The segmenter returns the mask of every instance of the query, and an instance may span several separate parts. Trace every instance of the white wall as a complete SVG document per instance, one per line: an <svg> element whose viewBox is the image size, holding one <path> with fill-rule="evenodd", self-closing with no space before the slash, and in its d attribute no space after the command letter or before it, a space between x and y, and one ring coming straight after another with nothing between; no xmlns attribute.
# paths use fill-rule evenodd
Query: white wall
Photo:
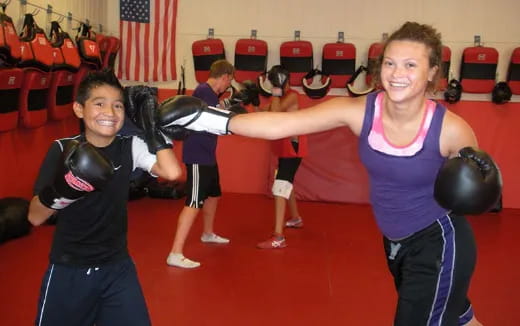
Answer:
<svg viewBox="0 0 520 326"><path fill-rule="evenodd" d="M234 0L179 0L177 23L177 66L184 63L186 67L188 88L193 88L196 84L194 77L191 45L193 41L205 38L209 27L215 28L215 36L224 40L227 58L232 61L234 54L234 43L238 38L249 37L251 29L258 29L258 38L268 41L269 47L268 67L279 62L279 47L282 42L293 38L294 30L301 30L301 38L313 43L315 64L320 63L322 45L336 40L338 31L343 31L347 42L354 43L357 49L356 66L366 62L367 52L371 43L380 40L382 33L386 32L390 33L407 20L411 20L431 24L442 33L444 43L452 49L452 61L451 72L457 79L463 48L473 45L473 38L475 34L481 35L483 45L497 48L500 54L498 73L498 79L502 80L506 76L509 57L514 48L520 46L520 0L500 0L496 1L482 0L364 0L273 0L252 1Z"/></svg>
<svg viewBox="0 0 520 326"><path fill-rule="evenodd" d="M72 28L77 28L79 24L77 21L81 21L85 22L88 19L96 32L102 24L105 33L113 34L116 37L119 33L118 28L108 31L107 26L108 16L112 19L112 14L109 14L107 10L107 0L51 0L47 1L43 0L27 0L28 5L22 6L20 0L11 0L7 7L6 12L13 20L18 33L20 33L23 25L24 13L35 13L34 17L38 25L47 32L50 30L50 22L54 20L61 21L59 25L73 37L78 33ZM68 12L72 13L73 22L63 18L61 15L67 16ZM52 6L53 14L47 14L46 10L48 5ZM7 0L0 0L4 4Z"/></svg>
<svg viewBox="0 0 520 326"><path fill-rule="evenodd" d="M451 77L458 78L462 49L473 45L473 36L477 34L481 36L483 45L497 48L500 54L497 80L502 80L506 77L508 63L512 50L520 45L520 1L516 0L391 0L263 0L259 1L229 0L178 0L177 35L176 47L177 66L186 66L187 89L196 87L191 49L192 41L206 38L209 27L215 28L215 37L221 38L225 45L227 58L232 62L234 55L234 44L237 39L249 37L251 29L258 29L258 38L267 41L269 46L268 67L279 62L279 47L281 42L293 39L294 30L301 30L301 40L307 40L313 43L315 66L321 62L321 49L324 44L336 40L338 31L344 31L346 42L354 43L357 49L356 65L365 64L369 45L380 40L382 33L386 32L390 33L408 20L431 24L442 33L444 43L452 49ZM109 32L116 35L119 28L119 0L56 0L52 1L30 0L46 7L47 3L53 5L56 11L64 12L72 11L75 16L89 18L93 21L102 23ZM155 84L161 87L177 88L177 82ZM12 0L10 7L18 6L19 0ZM36 19L45 19L45 13L40 13Z"/></svg>

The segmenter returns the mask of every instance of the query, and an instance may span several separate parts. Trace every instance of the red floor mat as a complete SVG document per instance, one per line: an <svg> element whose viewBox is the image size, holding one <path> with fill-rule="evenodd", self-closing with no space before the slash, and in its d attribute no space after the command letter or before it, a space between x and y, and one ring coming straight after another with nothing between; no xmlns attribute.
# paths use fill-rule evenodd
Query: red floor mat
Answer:
<svg viewBox="0 0 520 326"><path fill-rule="evenodd" d="M185 255L203 263L197 270L184 270L168 267L165 260L172 243L178 213L183 205L182 201L143 199L129 203L129 246L137 266L154 326L245 325L252 326L269 324L294 325L391 325L396 297L383 254L380 235L373 220L369 206L307 202L300 203L300 211L305 220L305 228L287 230L288 247L282 250L264 251L255 248L255 244L270 234L273 221L273 199L257 195L227 194L222 197L217 213L216 232L232 239L229 246L204 245L199 240L202 227L200 219L195 223L185 248ZM520 290L520 265L516 259L518 255L516 236L520 226L520 210L506 210L501 213L470 218L478 241L478 262L470 293L477 316L484 325L514 326L520 324L520 313L517 296ZM34 319L41 278L46 267L53 227L45 226L34 229L29 236L0 245L0 325L31 325Z"/></svg>

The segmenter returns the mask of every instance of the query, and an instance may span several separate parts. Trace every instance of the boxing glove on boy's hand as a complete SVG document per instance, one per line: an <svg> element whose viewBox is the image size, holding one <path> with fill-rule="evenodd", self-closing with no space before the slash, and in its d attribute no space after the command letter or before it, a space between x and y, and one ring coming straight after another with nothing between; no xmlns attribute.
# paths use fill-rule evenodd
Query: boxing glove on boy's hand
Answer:
<svg viewBox="0 0 520 326"><path fill-rule="evenodd" d="M69 142L64 150L60 164L57 169L54 183L42 189L38 195L41 203L47 207L53 209L63 209L86 194L95 190L102 189L110 179L114 173L114 169L110 160L101 152L92 145L87 142L80 142L73 140Z"/></svg>
<svg viewBox="0 0 520 326"><path fill-rule="evenodd" d="M228 125L229 121L235 114L229 111L217 109L212 107L208 107L205 102L198 98L190 96L181 95L170 98L161 103L158 112L158 123L160 130L167 135L178 133L179 129L183 128L194 131L203 131L219 135L229 134Z"/></svg>
<svg viewBox="0 0 520 326"><path fill-rule="evenodd" d="M465 147L459 151L459 156L446 161L440 169L436 179L434 190L434 196L440 206L462 215L466 214L475 215L485 213L495 206L501 195L502 185L502 181L499 169L488 154L483 151L477 150L470 147Z"/></svg>
<svg viewBox="0 0 520 326"><path fill-rule="evenodd" d="M125 87L125 107L127 110L127 114L137 126L139 128L143 131L145 141L148 147L149 152L154 154L159 150L171 148L171 144L157 127L156 121L158 118L157 106L158 108L156 89L142 85Z"/></svg>

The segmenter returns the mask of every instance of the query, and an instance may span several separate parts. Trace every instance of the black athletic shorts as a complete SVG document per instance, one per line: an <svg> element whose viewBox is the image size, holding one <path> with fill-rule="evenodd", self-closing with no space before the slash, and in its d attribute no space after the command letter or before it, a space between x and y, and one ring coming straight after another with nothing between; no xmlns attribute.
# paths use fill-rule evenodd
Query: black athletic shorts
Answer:
<svg viewBox="0 0 520 326"><path fill-rule="evenodd" d="M301 163L302 158L279 158L278 165L278 169L276 175L276 179L288 181L293 184L295 175Z"/></svg>
<svg viewBox="0 0 520 326"><path fill-rule="evenodd" d="M473 316L473 311L467 296L469 286L476 262L476 246L474 236L471 228L465 217L450 214L439 219L428 227L402 240L391 240L384 237L384 245L388 266L393 276L398 295L398 303L394 322L394 326L431 325L456 326L466 324Z"/></svg>
<svg viewBox="0 0 520 326"><path fill-rule="evenodd" d="M198 208L202 208L205 199L209 197L217 197L221 196L221 190L219 176L218 165L186 164L187 175L186 186L185 185L186 196L185 205L189 207Z"/></svg>
<svg viewBox="0 0 520 326"><path fill-rule="evenodd" d="M107 326L125 326L129 325L142 326L147 326L151 324L143 293L137 277L137 273L133 261L129 258L122 261L96 266L80 268L57 264L49 265L42 282L35 325L42 326L69 325L88 326L92 325Z"/></svg>
<svg viewBox="0 0 520 326"><path fill-rule="evenodd" d="M284 158L280 157L278 161L278 167L275 179L288 181L293 184L295 175L301 163L302 158L298 157ZM299 146L298 142L292 141L291 143L295 151L298 152L298 148Z"/></svg>

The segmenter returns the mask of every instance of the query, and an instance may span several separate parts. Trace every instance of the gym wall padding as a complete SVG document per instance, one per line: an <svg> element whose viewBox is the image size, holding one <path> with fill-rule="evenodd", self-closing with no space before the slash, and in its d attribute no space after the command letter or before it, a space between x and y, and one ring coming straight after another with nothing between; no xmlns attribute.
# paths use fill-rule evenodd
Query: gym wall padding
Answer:
<svg viewBox="0 0 520 326"><path fill-rule="evenodd" d="M368 203L368 179L366 173L359 160L357 150L357 139L346 127L309 135L309 154L304 160L295 180L296 189L298 198L305 200L364 203ZM451 110L464 118L473 128L477 136L480 147L491 154L500 167L504 182L503 204L505 208L520 208L520 176L517 172L517 164L520 160L520 138L517 133L517 125L520 120L520 103L507 103L500 106L490 102L461 101L455 104L447 105ZM0 146L2 153L0 164L0 197L18 197L31 198L32 188L40 164L52 140L78 132L78 122L74 117L59 121L50 121L42 127L32 129L20 128L0 133ZM269 141L232 135L219 137L219 142L217 154L221 175L222 191L227 192L261 194L270 195L272 168L275 162L272 155ZM303 108L328 99L312 100L302 94L300 100ZM172 90L159 90L159 97L163 99L174 94ZM176 143L175 150L177 157L181 159L182 143ZM267 99L262 99L261 105L267 104Z"/></svg>
<svg viewBox="0 0 520 326"><path fill-rule="evenodd" d="M499 53L494 47L473 46L475 47L468 47L464 49L461 63L459 79L463 89L463 92L472 93L491 93L495 85L497 76L496 75L497 68L499 57Z"/></svg>

